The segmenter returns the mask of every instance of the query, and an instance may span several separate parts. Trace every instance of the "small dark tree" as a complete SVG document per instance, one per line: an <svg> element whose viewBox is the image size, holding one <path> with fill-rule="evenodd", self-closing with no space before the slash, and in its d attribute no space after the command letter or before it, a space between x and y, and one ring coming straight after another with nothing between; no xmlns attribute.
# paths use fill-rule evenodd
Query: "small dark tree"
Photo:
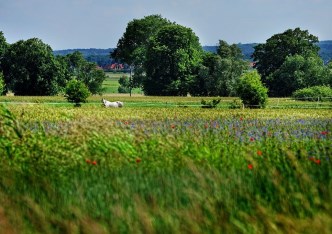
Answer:
<svg viewBox="0 0 332 234"><path fill-rule="evenodd" d="M268 95L267 97L268 88L264 87L261 81L260 75L258 74L256 70L249 72L242 75L239 81L237 88L237 92L243 103L246 107L253 108L265 108L267 101Z"/></svg>
<svg viewBox="0 0 332 234"><path fill-rule="evenodd" d="M129 93L130 91L130 82L127 76L123 75L124 76L120 77L119 81L118 81L120 85L118 89L118 92L121 93Z"/></svg>
<svg viewBox="0 0 332 234"><path fill-rule="evenodd" d="M81 81L80 81L73 79L68 82L65 89L65 97L68 101L69 102L74 103L75 108L76 107L80 107L81 105L81 103L85 103L87 98L89 97L90 93L88 89L85 84Z"/></svg>
<svg viewBox="0 0 332 234"><path fill-rule="evenodd" d="M3 59L5 52L9 45L8 44L6 41L6 38L4 36L2 31L0 31L0 71L2 70L1 67L1 62Z"/></svg>
<svg viewBox="0 0 332 234"><path fill-rule="evenodd" d="M5 89L5 85L3 75L3 74L0 70L0 95L4 93Z"/></svg>

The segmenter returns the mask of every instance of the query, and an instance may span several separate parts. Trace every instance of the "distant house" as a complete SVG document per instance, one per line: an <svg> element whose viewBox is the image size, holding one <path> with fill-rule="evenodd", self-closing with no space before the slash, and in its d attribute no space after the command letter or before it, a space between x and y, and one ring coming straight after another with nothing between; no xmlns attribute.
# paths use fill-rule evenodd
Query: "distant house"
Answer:
<svg viewBox="0 0 332 234"><path fill-rule="evenodd" d="M114 64L109 64L104 67L105 70L122 70L124 69L124 65L120 63L112 63Z"/></svg>

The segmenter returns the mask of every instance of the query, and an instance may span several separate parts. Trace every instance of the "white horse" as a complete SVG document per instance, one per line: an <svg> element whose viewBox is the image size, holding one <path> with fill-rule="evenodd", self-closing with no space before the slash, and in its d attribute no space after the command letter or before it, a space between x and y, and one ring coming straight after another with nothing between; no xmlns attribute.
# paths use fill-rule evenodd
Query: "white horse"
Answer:
<svg viewBox="0 0 332 234"><path fill-rule="evenodd" d="M124 105L123 102L118 101L114 102L111 102L104 99L102 99L102 103L104 107L112 107L116 108L125 106Z"/></svg>

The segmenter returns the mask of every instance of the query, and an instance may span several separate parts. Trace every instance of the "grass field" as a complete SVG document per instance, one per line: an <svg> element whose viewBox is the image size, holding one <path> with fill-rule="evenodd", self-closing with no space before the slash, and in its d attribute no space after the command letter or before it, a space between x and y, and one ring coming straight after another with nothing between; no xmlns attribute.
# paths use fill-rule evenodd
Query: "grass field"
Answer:
<svg viewBox="0 0 332 234"><path fill-rule="evenodd" d="M129 74L125 73L120 73L106 72L106 77L107 77L103 84L103 93L106 94L117 94L119 85L118 81L122 76L126 76L129 77ZM138 94L142 93L140 89L136 88L132 90L133 95L134 94Z"/></svg>
<svg viewBox="0 0 332 234"><path fill-rule="evenodd" d="M270 108L264 110L228 109L234 98L223 98L220 106L215 109L200 109L200 98L190 97L146 97L139 95L104 95L111 100L125 101L125 108L101 108L100 96L90 97L88 103L77 109L66 103L62 97L0 97L0 102L6 103L0 107L0 233L332 233L332 228L332 113L328 106L310 106L305 102L295 102L288 99L270 99Z"/></svg>

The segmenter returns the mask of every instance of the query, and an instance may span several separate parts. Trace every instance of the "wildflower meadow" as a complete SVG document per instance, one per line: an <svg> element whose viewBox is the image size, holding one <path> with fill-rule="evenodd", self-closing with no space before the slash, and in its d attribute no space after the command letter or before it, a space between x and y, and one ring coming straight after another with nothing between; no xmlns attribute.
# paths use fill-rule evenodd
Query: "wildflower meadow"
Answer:
<svg viewBox="0 0 332 234"><path fill-rule="evenodd" d="M124 108L103 108L97 96L79 109L58 100L40 99L5 99L0 107L0 233L332 233L332 113L330 109L299 108L231 109L221 103L222 108L199 108L199 99L187 98L165 100L141 97L124 99Z"/></svg>

